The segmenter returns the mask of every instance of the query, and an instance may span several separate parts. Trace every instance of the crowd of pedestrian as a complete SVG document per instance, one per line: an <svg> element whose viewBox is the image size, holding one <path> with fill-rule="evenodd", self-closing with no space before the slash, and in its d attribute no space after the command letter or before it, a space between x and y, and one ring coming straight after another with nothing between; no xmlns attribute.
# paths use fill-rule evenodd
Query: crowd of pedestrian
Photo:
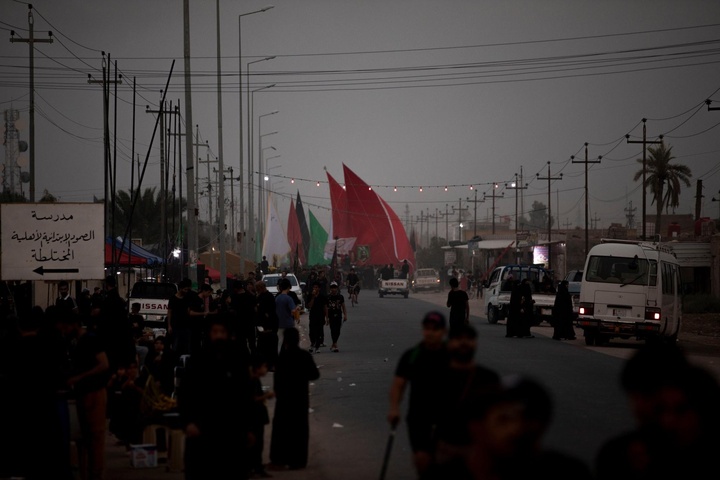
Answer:
<svg viewBox="0 0 720 480"><path fill-rule="evenodd" d="M159 420L147 401L148 391L176 399L176 410L185 434L184 470L186 479L271 477L271 471L304 469L309 462L309 384L321 376L313 356L325 346L325 327L329 327L332 352L339 352L340 333L348 315L340 285L319 269L306 296L310 349L300 348L300 299L292 295L287 278L279 281L276 296L254 272L233 282L229 290L216 292L203 283L195 292L189 279L183 279L169 301L166 334L150 338L137 308L121 298L114 275L106 278L101 291L72 298L67 282L59 282L55 304L19 317L5 310L0 337L0 376L9 393L0 397L0 411L11 412L0 440L0 478L53 479L106 479L105 446L109 432L125 447L142 441L144 427ZM477 330L469 323L469 301L457 278L451 277L447 303L449 315L430 310L422 319L422 339L399 357L390 386L387 419L393 430L404 420L418 479L517 479L537 475L560 479L701 478L712 468L713 453L718 449L720 386L711 374L691 364L677 345L646 345L627 361L620 380L636 420L635 428L604 443L592 465L544 446L544 437L553 419L554 405L547 388L533 378L503 375L477 362ZM532 295L527 282L514 283L506 336L530 338ZM553 339L573 339L571 302L561 281L554 310ZM272 373L271 386L263 386L262 378ZM266 402L275 401L272 419ZM43 462L38 462L34 452L44 451ZM268 452L264 452L266 432L270 434ZM407 412L400 410L407 395ZM76 417L77 433L71 428Z"/></svg>

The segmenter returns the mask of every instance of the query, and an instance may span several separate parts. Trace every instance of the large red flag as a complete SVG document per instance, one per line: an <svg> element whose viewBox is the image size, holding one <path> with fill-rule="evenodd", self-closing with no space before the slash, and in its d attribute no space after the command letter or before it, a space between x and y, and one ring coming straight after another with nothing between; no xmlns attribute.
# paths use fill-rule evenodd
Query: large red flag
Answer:
<svg viewBox="0 0 720 480"><path fill-rule="evenodd" d="M346 207L349 221L349 225L352 229L352 236L356 237L356 248L364 247L369 255L369 263L376 265L387 264L399 265L405 259L410 265L411 270L415 269L415 256L404 227L399 218L387 202L383 199L366 183L345 165L343 165L346 190Z"/></svg>

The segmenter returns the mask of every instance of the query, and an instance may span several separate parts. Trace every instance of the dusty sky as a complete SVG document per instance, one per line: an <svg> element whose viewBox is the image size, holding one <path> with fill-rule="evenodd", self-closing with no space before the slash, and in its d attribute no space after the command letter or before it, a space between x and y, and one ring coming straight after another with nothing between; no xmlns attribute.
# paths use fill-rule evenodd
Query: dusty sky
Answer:
<svg viewBox="0 0 720 480"><path fill-rule="evenodd" d="M329 196L324 167L341 183L343 162L377 190L404 220L467 203L465 198L490 194L493 181L500 184L495 214L515 217L515 191L502 188L523 170L525 210L536 200L547 204L548 182L537 178L563 174L563 180L551 182L552 213L564 227L584 226L584 166L570 159L584 160L587 141L589 160L603 159L589 168L591 218L601 227L624 222L631 201L639 222L643 189L631 179L640 166L641 146L624 141L642 139L642 118L646 118L649 141L662 134L679 162L693 169L692 186L683 189L678 213L694 213L696 181L703 180L702 215L717 217L720 186L720 111L708 111L705 99L713 99L720 108L720 2L709 0L604 0L482 1L460 0L325 0L221 1L222 149L218 137L217 93L216 1L191 1L190 20L194 124L199 126L201 142L209 141L211 160L222 152L224 166L240 169L239 134L238 16L274 5L269 11L242 16L242 103L246 109L246 64L272 55L276 58L251 64L250 90L273 86L252 94L255 137L262 131L266 157L281 155L268 163L281 218L286 218L289 201L299 191L305 205L328 227ZM149 151L154 118L145 108L156 109L171 67L175 63L167 101L180 106L184 122L182 1L37 0L33 2L35 38L45 38L51 29L56 42L35 44L37 196L46 188L63 201L84 202L103 195L102 107L100 86L86 82L88 73L101 80L101 51L108 52L126 81L118 90L117 127L118 188L129 189L132 145L132 78L136 80L135 152L142 162L150 155L143 187L159 185L159 139ZM0 0L0 108L21 110L21 137L28 139L28 44L9 42L11 28L18 38L28 38L27 3L13 0ZM477 205L478 221L490 216L491 199ZM243 149L243 171L247 182L247 137ZM201 216L207 215L207 197L201 198ZM205 183L206 164L201 164L201 183ZM655 213L648 195L647 213ZM233 188L238 206L239 185Z"/></svg>

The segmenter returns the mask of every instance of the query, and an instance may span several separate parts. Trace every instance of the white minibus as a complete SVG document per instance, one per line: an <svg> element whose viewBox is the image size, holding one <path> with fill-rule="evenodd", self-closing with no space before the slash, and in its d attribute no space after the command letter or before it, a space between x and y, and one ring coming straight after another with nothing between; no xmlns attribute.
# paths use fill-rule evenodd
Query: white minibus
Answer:
<svg viewBox="0 0 720 480"><path fill-rule="evenodd" d="M577 324L584 331L585 345L603 345L613 338L634 339L649 341L676 341L680 329L682 313L680 275L677 260L669 247L660 243L610 239L602 239L601 243L591 248L586 259L580 293L580 301Z"/></svg>

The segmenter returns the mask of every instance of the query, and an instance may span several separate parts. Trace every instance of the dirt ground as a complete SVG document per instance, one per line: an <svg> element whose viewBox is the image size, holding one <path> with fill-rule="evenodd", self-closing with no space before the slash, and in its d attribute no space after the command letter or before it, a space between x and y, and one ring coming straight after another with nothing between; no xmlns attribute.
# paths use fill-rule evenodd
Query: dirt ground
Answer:
<svg viewBox="0 0 720 480"><path fill-rule="evenodd" d="M712 337L720 339L720 313L712 313L694 314L684 313L682 317L682 323L680 337L682 340L683 334L689 334L701 336Z"/></svg>

